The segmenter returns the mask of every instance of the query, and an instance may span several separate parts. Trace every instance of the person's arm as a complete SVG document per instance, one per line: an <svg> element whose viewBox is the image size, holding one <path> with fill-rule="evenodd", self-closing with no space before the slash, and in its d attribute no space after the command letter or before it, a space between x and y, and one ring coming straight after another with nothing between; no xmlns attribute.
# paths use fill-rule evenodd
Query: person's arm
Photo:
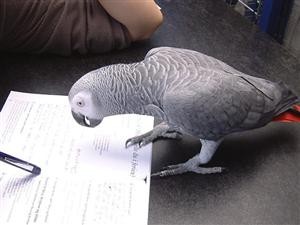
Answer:
<svg viewBox="0 0 300 225"><path fill-rule="evenodd" d="M163 20L163 16L157 4L152 0L98 0L105 10L115 19L124 25L128 30L130 34L133 41L145 39L149 38L154 31L156 30Z"/></svg>

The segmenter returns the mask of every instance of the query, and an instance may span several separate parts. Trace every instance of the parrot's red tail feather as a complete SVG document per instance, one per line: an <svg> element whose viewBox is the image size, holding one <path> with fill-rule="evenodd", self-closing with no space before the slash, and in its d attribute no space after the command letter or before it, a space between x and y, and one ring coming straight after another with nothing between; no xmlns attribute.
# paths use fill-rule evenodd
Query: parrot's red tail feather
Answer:
<svg viewBox="0 0 300 225"><path fill-rule="evenodd" d="M286 111L275 117L274 117L272 121L279 122L300 122L300 105L294 105L293 108Z"/></svg>

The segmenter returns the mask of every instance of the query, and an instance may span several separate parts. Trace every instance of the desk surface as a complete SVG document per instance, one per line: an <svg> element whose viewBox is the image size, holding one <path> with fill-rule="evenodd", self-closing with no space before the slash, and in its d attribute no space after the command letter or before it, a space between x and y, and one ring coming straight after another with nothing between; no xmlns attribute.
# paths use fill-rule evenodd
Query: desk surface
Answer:
<svg viewBox="0 0 300 225"><path fill-rule="evenodd" d="M227 167L229 172L212 175L204 175L188 174L160 179L151 179L149 219L149 224L299 224L300 202L299 198L300 124L273 123L263 128L230 136L224 140L210 164ZM287 51L231 9L222 0L160 0L159 3L163 10L165 18L164 23L150 40L140 43L134 44L131 48L106 54L93 56L75 56L69 57L2 54L0 58L0 107L5 102L10 90L30 92L67 95L70 87L76 80L88 71L113 63L125 63L141 60L149 49L160 46L172 46L193 49L215 57L248 74L273 80L284 80L296 93L300 94L300 62ZM160 140L155 142L153 150L152 171L157 171L163 166L174 163L182 162L200 151L200 142L194 138L185 136L183 140L177 141Z"/></svg>

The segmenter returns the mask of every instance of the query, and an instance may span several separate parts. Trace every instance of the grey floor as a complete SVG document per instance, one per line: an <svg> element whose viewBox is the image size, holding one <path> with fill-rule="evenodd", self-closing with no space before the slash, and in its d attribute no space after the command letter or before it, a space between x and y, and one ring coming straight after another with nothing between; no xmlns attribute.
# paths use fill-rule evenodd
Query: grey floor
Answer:
<svg viewBox="0 0 300 225"><path fill-rule="evenodd" d="M300 202L299 198L300 124L273 123L263 128L233 135L226 138L209 165L225 166L228 170L226 173L210 175L187 174L160 179L156 178L151 180L149 215L149 225L160 224L270 224L278 225L286 224L295 225L299 223ZM186 48L196 50L215 57L246 73L276 81L281 80L288 84L296 93L300 94L300 62L285 49L232 9L220 0L159 0L165 19L163 24L150 40L134 44L131 48L100 55L63 57L52 55L37 56L22 54L8 54L2 53L0 57L0 108L11 90L40 93L57 94L67 94L72 84L80 77L87 72L105 65L116 63L131 62L141 60L149 49L159 46L170 46ZM190 157L200 151L200 141L191 137L185 136L183 140L177 141L160 140L155 142L153 150L152 171L154 172L171 163L183 162Z"/></svg>

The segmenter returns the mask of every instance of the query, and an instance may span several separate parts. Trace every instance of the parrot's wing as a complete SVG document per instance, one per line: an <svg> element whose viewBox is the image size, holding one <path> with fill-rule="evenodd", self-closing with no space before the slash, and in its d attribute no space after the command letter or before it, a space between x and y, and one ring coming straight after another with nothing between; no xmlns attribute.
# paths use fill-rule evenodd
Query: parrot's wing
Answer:
<svg viewBox="0 0 300 225"><path fill-rule="evenodd" d="M159 47L150 50L146 55L145 60L149 62L154 61L155 63L162 62L159 64L164 65L168 64L172 67L175 67L176 72L180 71L181 74L176 73L176 76L183 80L194 80L190 77L195 75L199 78L199 74L205 74L206 77L214 74L212 73L222 74L228 76L239 77L259 91L264 95L271 100L279 101L282 95L276 91L278 89L274 83L264 79L248 75L239 71L225 63L215 58L199 52L187 49L176 48L170 47ZM169 83L173 81L166 81ZM279 86L283 86L280 83Z"/></svg>
<svg viewBox="0 0 300 225"><path fill-rule="evenodd" d="M241 72L230 66L222 61L215 58L199 52L193 50L171 47L159 47L151 49L147 54L146 53L145 60L152 58L150 57L155 57L155 60L164 59L169 58L174 59L178 62L182 63L188 66L193 65L200 69L206 69L210 70L223 71L233 75L246 75Z"/></svg>
<svg viewBox="0 0 300 225"><path fill-rule="evenodd" d="M205 139L217 140L227 134L238 131L246 130L252 128L261 126L260 121L263 115L265 101L263 95L242 79L238 77L231 77L228 79L222 79L224 76L215 76L208 78L207 82L198 82L180 89L173 89L165 93L163 101L163 109L170 123L180 127L186 132L192 135Z"/></svg>
<svg viewBox="0 0 300 225"><path fill-rule="evenodd" d="M282 84L251 76L238 71L232 67L219 60L201 53L191 50L168 47L161 47L150 50L147 54L143 62L145 68L150 68L157 72L148 73L152 80L159 81L159 85L164 86L164 88L160 88L162 99L162 108L171 123L181 127L191 134L204 138L208 138L214 139L236 131L240 131L260 127L264 125L272 119L274 115L290 106L294 102L296 97ZM158 88L158 86L150 84L146 86Z"/></svg>

